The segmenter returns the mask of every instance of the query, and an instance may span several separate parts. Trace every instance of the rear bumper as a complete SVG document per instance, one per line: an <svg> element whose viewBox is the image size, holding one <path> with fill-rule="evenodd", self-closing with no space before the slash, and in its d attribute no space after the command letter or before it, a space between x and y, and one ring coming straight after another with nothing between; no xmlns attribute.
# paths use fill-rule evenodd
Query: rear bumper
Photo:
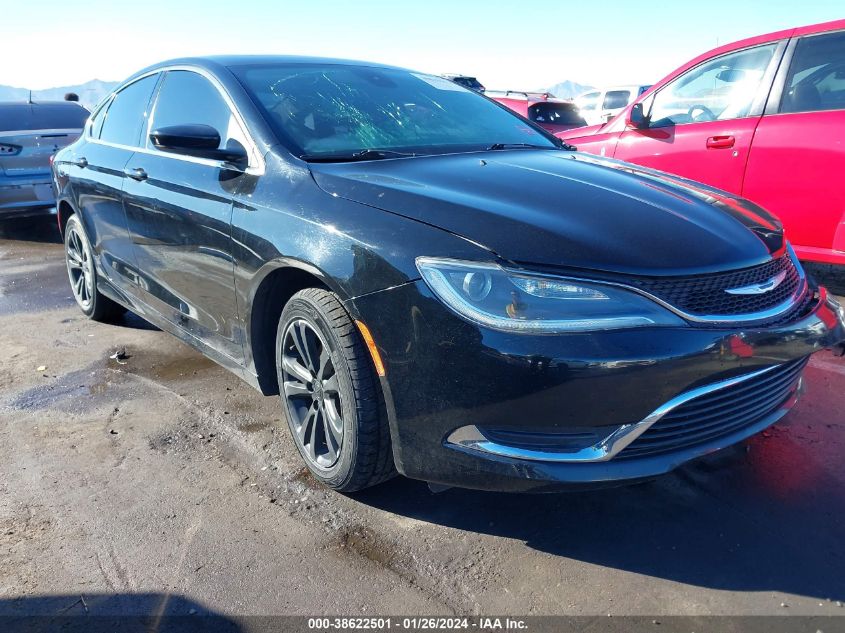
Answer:
<svg viewBox="0 0 845 633"><path fill-rule="evenodd" d="M55 194L49 173L33 177L11 177L0 174L0 218L17 217L55 213Z"/></svg>
<svg viewBox="0 0 845 633"><path fill-rule="evenodd" d="M594 431L600 439L649 419L674 401L718 383L740 380L754 373L796 361L845 340L845 313L826 293L803 314L778 327L738 330L694 328L641 329L555 336L512 335L483 330L456 318L434 298L420 281L355 300L353 308L370 329L382 354L387 374L382 380L397 467L404 475L437 483L480 489L520 491L608 485L655 477L699 456L732 445L778 421L796 402L799 372L779 403L762 417L718 437L666 453L624 458L612 454L589 461L573 461L541 447L531 454L481 435L472 436L472 429L502 429L498 436L562 434L580 430Z"/></svg>

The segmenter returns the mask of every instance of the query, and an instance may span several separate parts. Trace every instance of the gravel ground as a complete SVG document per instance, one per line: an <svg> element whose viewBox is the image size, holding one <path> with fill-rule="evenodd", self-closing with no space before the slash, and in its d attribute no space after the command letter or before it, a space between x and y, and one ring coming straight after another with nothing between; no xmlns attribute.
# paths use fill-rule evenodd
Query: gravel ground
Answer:
<svg viewBox="0 0 845 633"><path fill-rule="evenodd" d="M146 613L152 604L168 613L212 612L223 614L431 614L704 615L771 614L844 615L845 441L845 361L825 352L815 356L807 371L807 393L794 412L780 424L742 446L699 461L661 479L633 487L545 496L508 495L455 490L432 494L424 483L401 479L346 497L318 487L305 471L288 436L276 398L266 398L174 338L131 316L114 326L88 322L73 305L52 220L0 222L0 614L76 612L98 597L113 598L122 612ZM109 358L124 349L125 361Z"/></svg>

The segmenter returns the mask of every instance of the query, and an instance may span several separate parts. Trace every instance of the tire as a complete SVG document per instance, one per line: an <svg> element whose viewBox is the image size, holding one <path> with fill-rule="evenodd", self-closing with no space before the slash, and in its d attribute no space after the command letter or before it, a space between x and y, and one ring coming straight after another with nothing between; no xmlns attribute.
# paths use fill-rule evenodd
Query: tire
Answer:
<svg viewBox="0 0 845 633"><path fill-rule="evenodd" d="M380 389L368 351L354 323L336 295L324 289L310 288L296 293L285 306L278 324L276 340L276 363L282 406L294 441L304 461L315 478L335 491L352 492L381 483L395 475L389 429L382 411Z"/></svg>
<svg viewBox="0 0 845 633"><path fill-rule="evenodd" d="M117 319L125 313L126 309L109 298L101 294L97 289L97 278L96 267L93 256L93 252L83 226L77 215L70 215L65 227L64 240L65 258L71 289L78 306L87 317L96 321L111 321Z"/></svg>

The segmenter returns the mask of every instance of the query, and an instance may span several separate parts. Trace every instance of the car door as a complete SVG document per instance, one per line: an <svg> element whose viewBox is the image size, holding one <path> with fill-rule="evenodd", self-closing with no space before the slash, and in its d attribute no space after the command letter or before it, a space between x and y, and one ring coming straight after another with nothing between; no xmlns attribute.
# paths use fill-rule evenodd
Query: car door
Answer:
<svg viewBox="0 0 845 633"><path fill-rule="evenodd" d="M242 349L238 334L231 235L232 197L238 180L236 172L219 161L159 150L149 141L149 132L171 126L198 124L211 126L220 134L222 148L232 141L245 143L245 134L219 88L210 78L191 70L168 70L162 79L142 149L127 164L128 179L125 189L125 203L134 250L142 276L141 283L148 302L167 319L227 358L239 363L242 359Z"/></svg>
<svg viewBox="0 0 845 633"><path fill-rule="evenodd" d="M779 75L777 87L780 94L770 100L765 115L759 125L752 146L742 194L778 215L784 223L787 234L801 258L845 264L845 186L841 177L845 170L845 31L804 36L791 43L791 61Z"/></svg>
<svg viewBox="0 0 845 633"><path fill-rule="evenodd" d="M95 112L86 134L86 142L78 147L68 163L61 165L73 182L75 200L97 261L99 270L115 288L134 296L137 266L122 201L122 192L125 179L124 168L136 149L141 130L157 80L157 76L151 75L130 83L114 95L112 99Z"/></svg>
<svg viewBox="0 0 845 633"><path fill-rule="evenodd" d="M745 167L755 129L761 117L764 104L785 45L777 42L731 52L704 62L673 79L642 103L647 122L647 127L626 129L620 135L614 154L615 158L678 174L735 193L741 192Z"/></svg>

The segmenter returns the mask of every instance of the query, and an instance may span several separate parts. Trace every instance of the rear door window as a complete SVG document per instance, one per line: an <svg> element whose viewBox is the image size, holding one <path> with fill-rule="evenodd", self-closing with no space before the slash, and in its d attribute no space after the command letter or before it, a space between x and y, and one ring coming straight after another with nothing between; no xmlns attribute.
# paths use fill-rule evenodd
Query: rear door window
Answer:
<svg viewBox="0 0 845 633"><path fill-rule="evenodd" d="M142 127L146 124L151 96L158 80L158 75L150 75L132 83L117 93L106 111L100 135L101 140L125 146L137 146Z"/></svg>
<svg viewBox="0 0 845 633"><path fill-rule="evenodd" d="M845 31L805 37L797 42L780 107L781 113L791 113L845 109Z"/></svg>

